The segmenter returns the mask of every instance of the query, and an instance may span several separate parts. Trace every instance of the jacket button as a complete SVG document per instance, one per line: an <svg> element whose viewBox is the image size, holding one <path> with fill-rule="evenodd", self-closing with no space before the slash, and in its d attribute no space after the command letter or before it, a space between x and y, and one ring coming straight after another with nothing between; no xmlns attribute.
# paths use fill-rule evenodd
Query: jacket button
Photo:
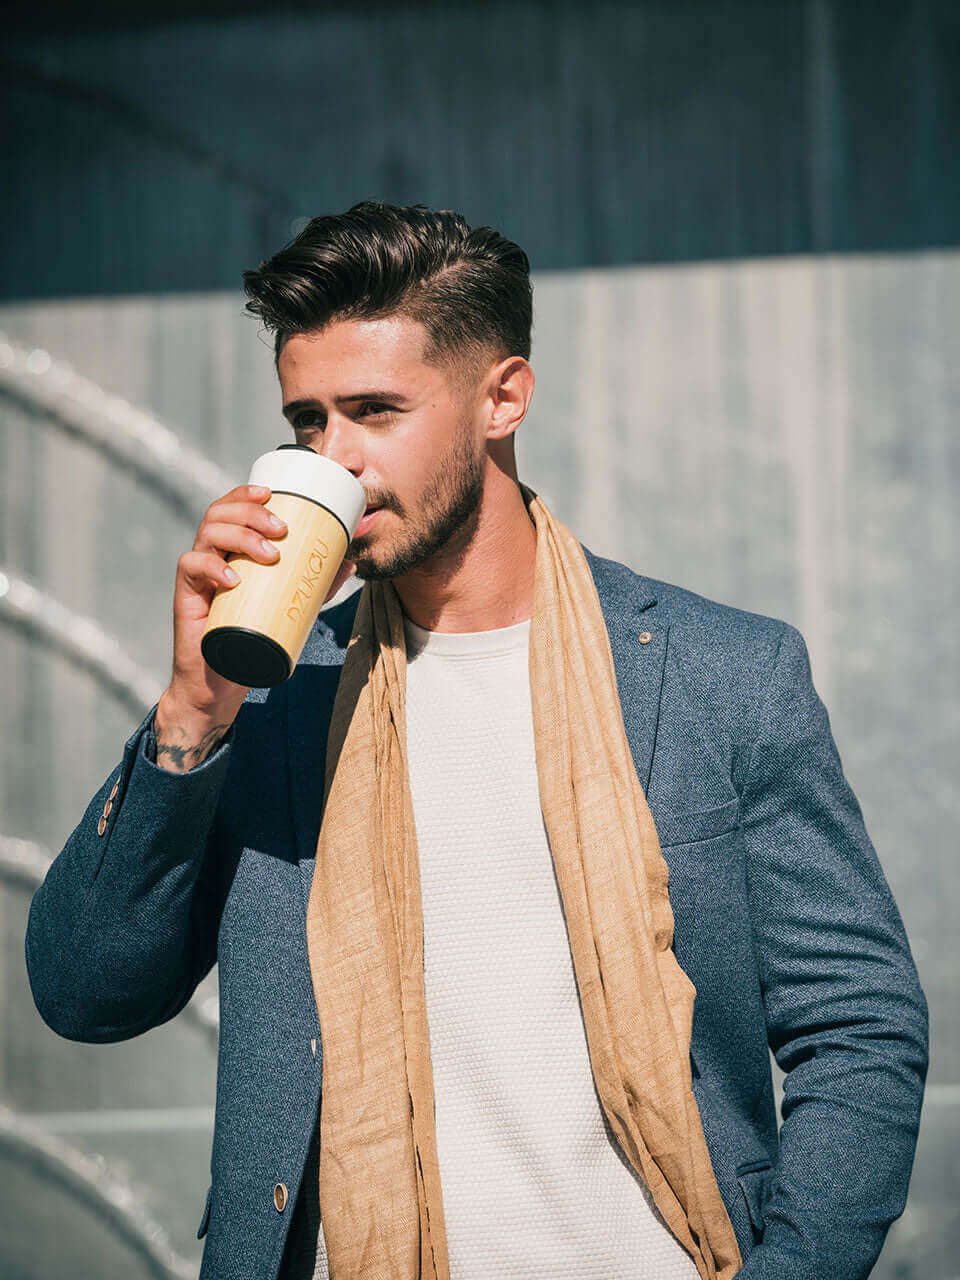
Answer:
<svg viewBox="0 0 960 1280"><path fill-rule="evenodd" d="M113 806L113 801L110 799L108 799L105 804L103 811L104 818L108 818L112 810Z"/></svg>
<svg viewBox="0 0 960 1280"><path fill-rule="evenodd" d="M641 644L646 644L650 642L652 638L651 632L644 631L639 634L638 639Z"/></svg>
<svg viewBox="0 0 960 1280"><path fill-rule="evenodd" d="M273 1196L275 1207L278 1212L283 1212L288 1199L288 1192L284 1183L280 1182L274 1186Z"/></svg>
<svg viewBox="0 0 960 1280"><path fill-rule="evenodd" d="M98 835L102 837L105 833L107 826L107 820L105 816L101 815L97 825L97 829Z"/></svg>
<svg viewBox="0 0 960 1280"><path fill-rule="evenodd" d="M118 781L113 784L113 785L108 798L108 802L112 802L115 798L117 794L119 785Z"/></svg>

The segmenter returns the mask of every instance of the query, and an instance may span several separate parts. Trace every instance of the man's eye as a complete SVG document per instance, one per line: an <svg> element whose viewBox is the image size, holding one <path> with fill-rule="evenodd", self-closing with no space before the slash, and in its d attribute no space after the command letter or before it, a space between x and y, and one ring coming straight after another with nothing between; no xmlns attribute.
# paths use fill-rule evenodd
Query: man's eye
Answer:
<svg viewBox="0 0 960 1280"><path fill-rule="evenodd" d="M324 429L325 421L321 412L314 410L305 410L296 414L293 419L292 424L295 430ZM381 416L392 413L392 406L379 402L360 402L357 413L359 417Z"/></svg>
<svg viewBox="0 0 960 1280"><path fill-rule="evenodd" d="M307 420L321 416L315 411L304 411L296 414L293 420L293 427L300 430L315 427L322 427L322 422L312 422Z"/></svg>

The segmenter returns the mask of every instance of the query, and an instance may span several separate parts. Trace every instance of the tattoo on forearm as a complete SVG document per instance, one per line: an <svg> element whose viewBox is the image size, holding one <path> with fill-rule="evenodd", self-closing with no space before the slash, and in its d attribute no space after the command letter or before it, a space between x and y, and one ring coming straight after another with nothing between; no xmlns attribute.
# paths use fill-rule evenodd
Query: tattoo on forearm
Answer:
<svg viewBox="0 0 960 1280"><path fill-rule="evenodd" d="M178 770L185 771L202 762L211 752L230 727L230 722L211 727L196 744L184 745L157 739L156 748L157 763L159 764L162 756L166 756Z"/></svg>

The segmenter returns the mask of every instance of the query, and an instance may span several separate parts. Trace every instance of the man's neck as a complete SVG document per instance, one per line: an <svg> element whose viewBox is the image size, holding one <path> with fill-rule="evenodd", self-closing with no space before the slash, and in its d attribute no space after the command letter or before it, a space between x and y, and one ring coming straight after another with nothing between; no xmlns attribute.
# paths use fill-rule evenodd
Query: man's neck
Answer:
<svg viewBox="0 0 960 1280"><path fill-rule="evenodd" d="M424 629L441 632L465 632L489 630L513 625L532 617L537 533L516 482L499 472L490 477L475 523L462 542L455 538L449 548L423 565L393 581L405 614Z"/></svg>

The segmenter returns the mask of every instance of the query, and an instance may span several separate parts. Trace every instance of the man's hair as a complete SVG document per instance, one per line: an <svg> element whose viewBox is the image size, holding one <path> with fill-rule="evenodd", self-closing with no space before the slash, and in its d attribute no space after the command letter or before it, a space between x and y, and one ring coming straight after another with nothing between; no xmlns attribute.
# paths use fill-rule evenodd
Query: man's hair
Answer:
<svg viewBox="0 0 960 1280"><path fill-rule="evenodd" d="M247 312L259 317L275 335L274 358L277 365L285 342L292 334L316 331L335 321L404 315L422 323L428 334L424 359L451 367L457 375L475 383L486 363L515 354L529 360L532 319L532 291L527 254L489 226L471 228L461 214L449 210L433 211L422 205L400 206L365 200L341 214L314 217L290 243L256 269L242 272Z"/></svg>

